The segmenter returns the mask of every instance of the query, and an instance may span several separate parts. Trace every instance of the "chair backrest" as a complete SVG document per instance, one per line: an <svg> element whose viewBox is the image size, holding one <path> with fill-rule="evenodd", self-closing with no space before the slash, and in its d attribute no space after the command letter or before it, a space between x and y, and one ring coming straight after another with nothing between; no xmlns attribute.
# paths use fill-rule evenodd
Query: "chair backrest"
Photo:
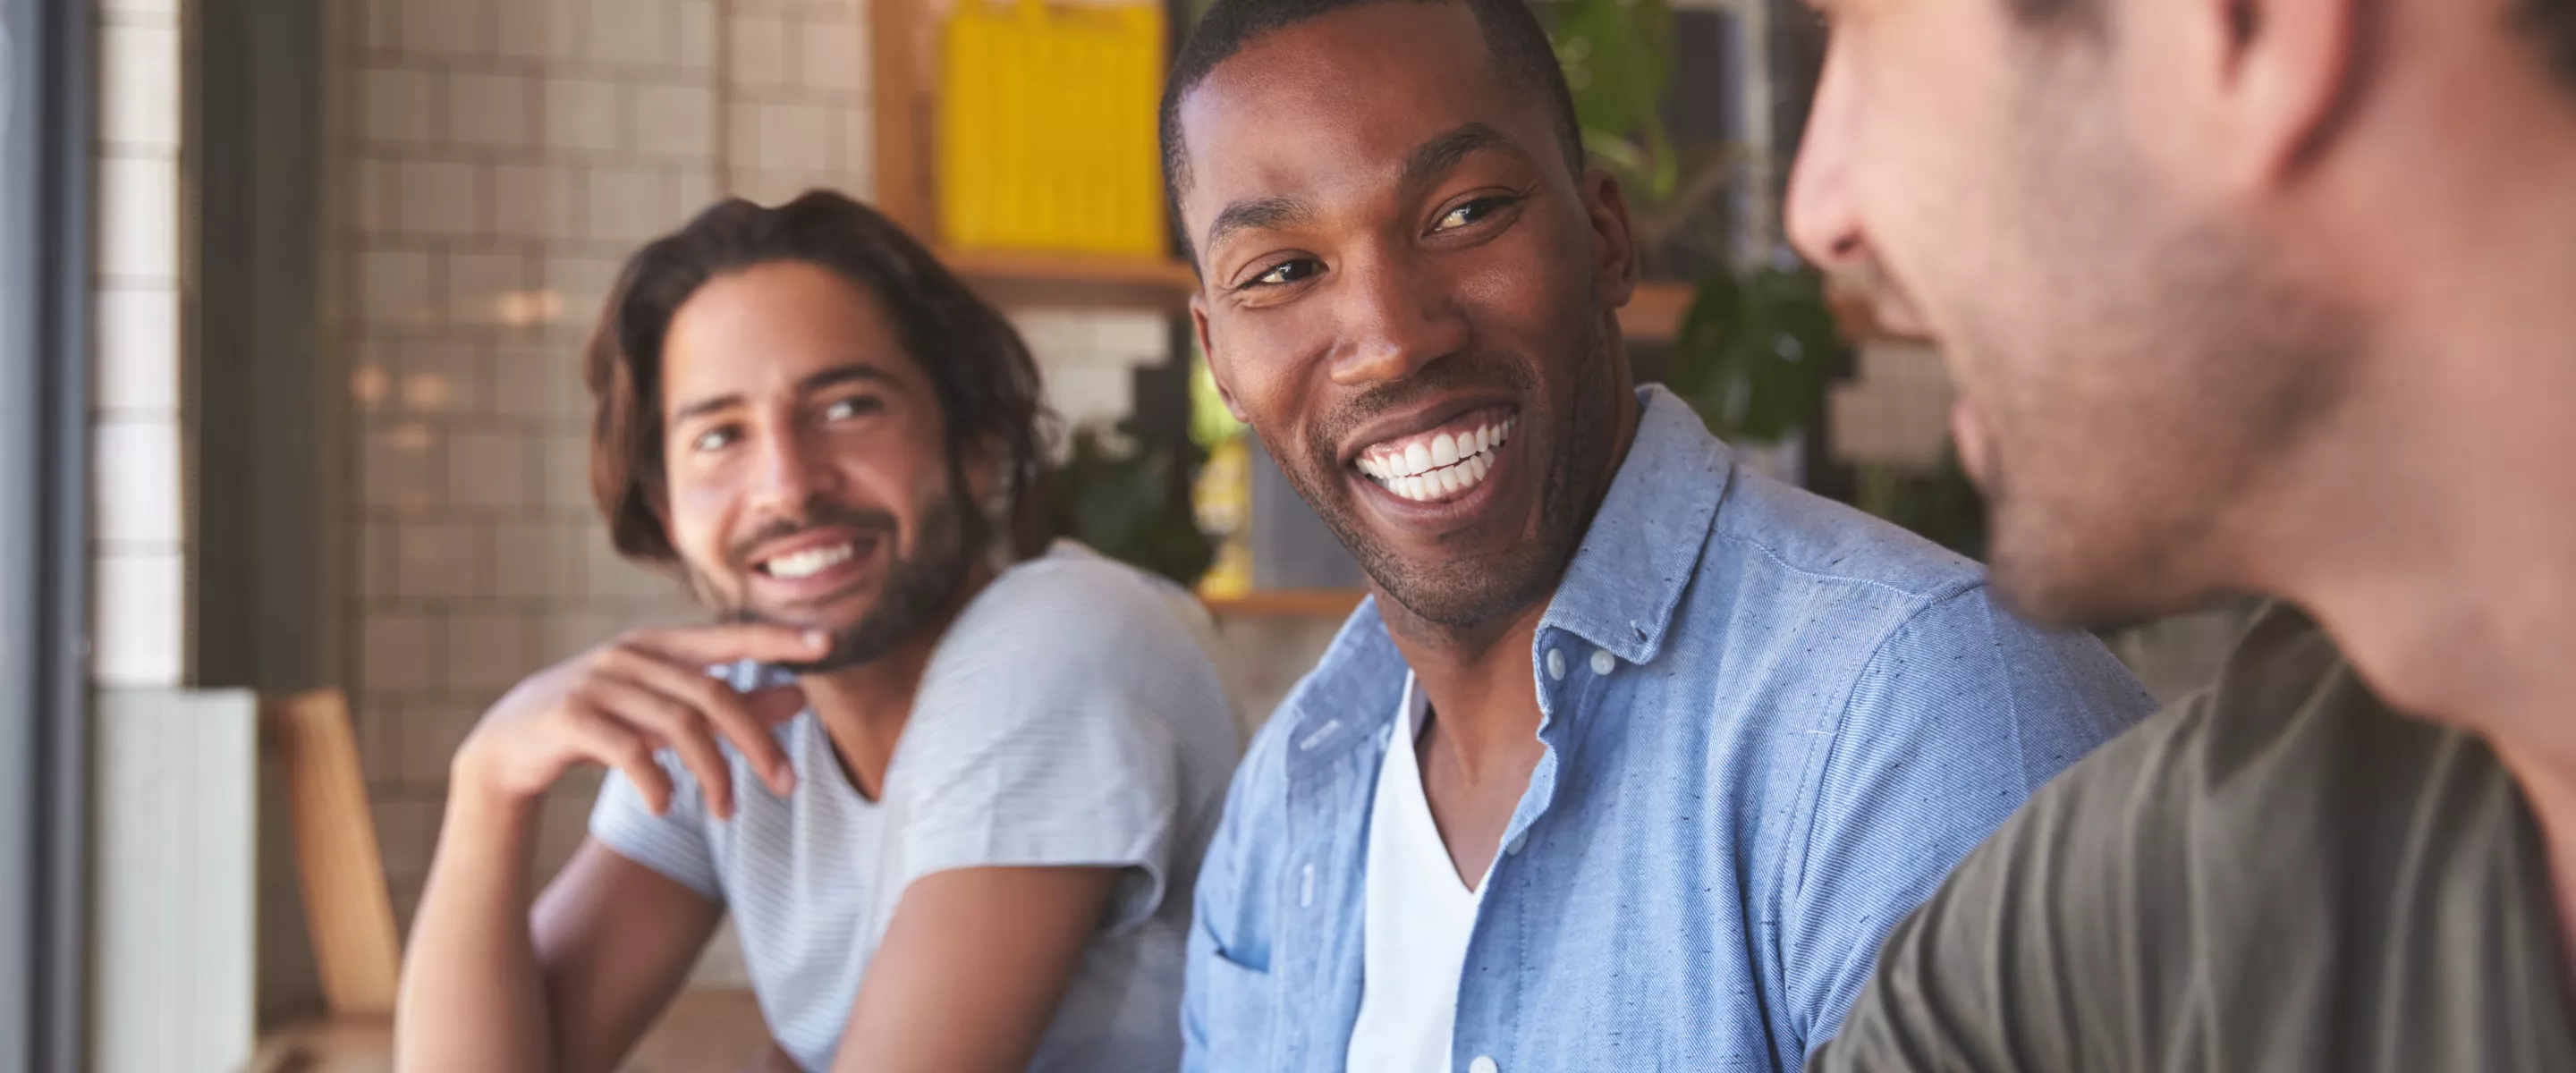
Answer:
<svg viewBox="0 0 2576 1073"><path fill-rule="evenodd" d="M400 947L346 696L335 688L262 703L263 740L283 764L287 779L290 816L308 928L324 994L333 1016L391 1013L399 974Z"/></svg>

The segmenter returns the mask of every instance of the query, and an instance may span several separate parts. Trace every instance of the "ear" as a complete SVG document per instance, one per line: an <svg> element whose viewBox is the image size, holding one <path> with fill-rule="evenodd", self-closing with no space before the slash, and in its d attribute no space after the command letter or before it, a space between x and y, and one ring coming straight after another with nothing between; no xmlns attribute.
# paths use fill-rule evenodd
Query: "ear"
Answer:
<svg viewBox="0 0 2576 1073"><path fill-rule="evenodd" d="M1587 167L1580 180L1580 192L1592 230L1597 291L1606 305L1613 309L1624 307L1632 297L1640 275L1639 255L1624 194L1616 178L1600 167Z"/></svg>
<svg viewBox="0 0 2576 1073"><path fill-rule="evenodd" d="M2151 13L2160 7L2185 20L2177 29L2187 58L2182 69L2196 71L2206 119L2188 151L2198 153L2203 167L2215 165L2239 191L2258 192L2297 178L2329 146L2359 89L2364 72L2364 0L2149 0L2125 4L2123 14Z"/></svg>
<svg viewBox="0 0 2576 1073"><path fill-rule="evenodd" d="M1248 419L1232 391L1224 365L1218 360L1217 351L1211 341L1204 292L1192 294L1189 302L1190 312L1200 351L1204 355L1220 397L1228 412L1236 421L1248 423Z"/></svg>

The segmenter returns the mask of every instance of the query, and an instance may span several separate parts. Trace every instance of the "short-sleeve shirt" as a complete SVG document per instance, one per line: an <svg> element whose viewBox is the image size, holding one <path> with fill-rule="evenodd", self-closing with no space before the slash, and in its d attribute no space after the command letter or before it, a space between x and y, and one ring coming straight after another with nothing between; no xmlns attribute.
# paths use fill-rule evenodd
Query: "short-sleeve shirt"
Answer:
<svg viewBox="0 0 2576 1073"><path fill-rule="evenodd" d="M604 846L721 904L732 914L756 997L775 1040L806 1070L829 1067L863 975L905 889L920 876L964 867L1107 866L1127 871L1030 1066L1033 1070L1170 1070L1179 1060L1177 1018L1191 885L1240 745L1238 722L1213 663L1206 614L1184 590L1062 542L1046 556L1010 568L973 599L944 635L927 666L877 802L850 786L819 719L807 711L775 730L798 779L786 798L770 794L738 753L726 747L738 804L731 822L712 820L692 776L668 750L657 757L676 787L667 815L652 816L630 782L612 773L591 816L591 833ZM736 688L760 685L757 667L737 671Z"/></svg>
<svg viewBox="0 0 2576 1073"><path fill-rule="evenodd" d="M1810 1073L2261 1071L2265 1073L2537 1073L2576 1070L2576 1028L2542 840L2518 787L2477 737L2397 715L2371 694L2321 631L2294 611L2274 607L2256 618L2215 686L2167 710L2068 771L1972 854L1933 899L1892 933L1878 972Z"/></svg>

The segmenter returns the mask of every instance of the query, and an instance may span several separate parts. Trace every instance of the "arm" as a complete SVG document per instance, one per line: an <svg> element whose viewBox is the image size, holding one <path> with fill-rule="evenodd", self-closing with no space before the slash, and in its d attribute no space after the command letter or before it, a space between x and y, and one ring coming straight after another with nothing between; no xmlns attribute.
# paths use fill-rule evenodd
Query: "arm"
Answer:
<svg viewBox="0 0 2576 1073"><path fill-rule="evenodd" d="M942 872L923 877L907 888L862 981L832 1066L836 1073L930 1071L1006 1073L1026 1068L1107 911L1121 870L1077 867L985 867Z"/></svg>
<svg viewBox="0 0 2576 1073"><path fill-rule="evenodd" d="M2145 715L2152 702L2098 642L2082 634L2044 634L2008 616L1978 586L1927 606L1885 638L1856 683L1814 781L1812 819L1784 877L1780 959L1794 1017L1780 1061L1792 1065L1835 1031L1869 975L1885 934L1928 898L1951 870L2052 776Z"/></svg>
<svg viewBox="0 0 2576 1073"><path fill-rule="evenodd" d="M709 898L588 842L530 912L530 871L535 805L564 772L579 764L610 765L658 815L671 807L675 784L652 753L668 746L684 759L704 805L720 816L730 813L730 772L713 742L721 733L784 791L784 758L754 710L788 707L796 698L744 699L698 669L736 657L774 659L812 646L796 632L768 627L724 627L705 630L641 633L531 677L487 712L451 764L449 807L406 957L395 1017L396 1065L405 1070L529 1071L607 1069L663 1004L714 925L718 909Z"/></svg>

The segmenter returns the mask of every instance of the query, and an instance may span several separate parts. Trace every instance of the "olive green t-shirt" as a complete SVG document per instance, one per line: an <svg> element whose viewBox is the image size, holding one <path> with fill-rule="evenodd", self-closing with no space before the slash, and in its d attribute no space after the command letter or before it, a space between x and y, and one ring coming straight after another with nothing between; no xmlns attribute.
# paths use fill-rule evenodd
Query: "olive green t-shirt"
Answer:
<svg viewBox="0 0 2576 1073"><path fill-rule="evenodd" d="M1935 896L1889 935L1876 972L1833 1040L1810 1056L1809 1073L2260 1071L2264 1073L2576 1072L2576 1028L2543 846L2524 797L2476 737L2395 715L2365 688L2325 635L2300 614L2275 606L2257 617L2213 687L2160 713L2058 777L1959 866Z"/></svg>

